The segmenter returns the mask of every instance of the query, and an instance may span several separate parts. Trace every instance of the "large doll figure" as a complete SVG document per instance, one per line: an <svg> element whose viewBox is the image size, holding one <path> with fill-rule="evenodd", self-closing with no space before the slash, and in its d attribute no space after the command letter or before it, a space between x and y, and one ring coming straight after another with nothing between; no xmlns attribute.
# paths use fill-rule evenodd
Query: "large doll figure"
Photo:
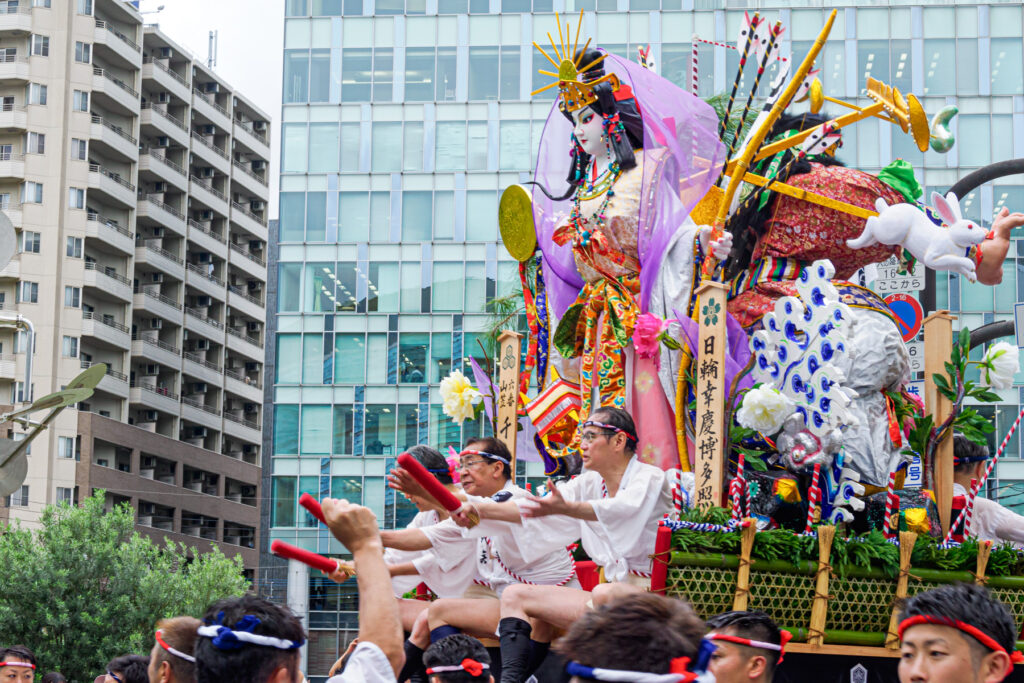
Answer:
<svg viewBox="0 0 1024 683"><path fill-rule="evenodd" d="M731 247L730 236L708 246L709 228L699 228L687 215L717 177L725 152L716 135L717 117L711 107L644 68L590 48L562 62L559 99L548 120L541 143L534 195L535 217L552 320L551 369L567 380L578 381L582 416L603 405L629 409L639 418L640 458L667 467L678 465L672 399L661 389L653 359L638 358L630 342L638 316L649 308L652 291L660 292L656 300L689 300L695 268L708 247L724 258ZM566 79L565 64L584 67ZM578 435L562 454L578 449ZM673 259L662 258L673 244L686 249L672 248ZM664 281L672 283L666 296Z"/></svg>

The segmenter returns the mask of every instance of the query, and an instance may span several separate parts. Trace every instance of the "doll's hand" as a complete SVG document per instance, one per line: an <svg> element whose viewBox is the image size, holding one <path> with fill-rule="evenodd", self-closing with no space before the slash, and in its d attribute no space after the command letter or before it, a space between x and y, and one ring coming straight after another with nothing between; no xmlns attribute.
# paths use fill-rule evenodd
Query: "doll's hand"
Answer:
<svg viewBox="0 0 1024 683"><path fill-rule="evenodd" d="M709 249L709 241L711 252L715 259L722 261L728 257L732 249L733 241L731 233L725 232L716 240L712 241L710 240L712 229L710 226L701 226L698 233L701 245L705 252Z"/></svg>

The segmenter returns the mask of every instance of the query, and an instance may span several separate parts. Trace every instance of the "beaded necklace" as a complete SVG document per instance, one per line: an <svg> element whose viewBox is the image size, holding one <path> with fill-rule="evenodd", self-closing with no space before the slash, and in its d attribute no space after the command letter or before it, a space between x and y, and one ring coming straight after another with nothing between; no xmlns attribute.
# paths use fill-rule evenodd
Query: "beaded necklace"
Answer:
<svg viewBox="0 0 1024 683"><path fill-rule="evenodd" d="M578 188L574 198L574 205L568 221L574 228L577 243L584 248L589 246L592 235L603 230L606 225L606 210L611 200L615 195L612 188L622 174L618 161L612 161L605 172L591 182L583 184ZM584 219L581 208L581 201L594 199L604 194L604 199L588 221Z"/></svg>

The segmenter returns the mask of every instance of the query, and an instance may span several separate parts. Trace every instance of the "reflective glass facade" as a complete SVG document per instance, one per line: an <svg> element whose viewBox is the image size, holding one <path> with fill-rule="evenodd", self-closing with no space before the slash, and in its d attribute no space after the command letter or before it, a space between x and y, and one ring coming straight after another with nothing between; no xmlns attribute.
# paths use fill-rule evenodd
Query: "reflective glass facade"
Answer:
<svg viewBox="0 0 1024 683"><path fill-rule="evenodd" d="M548 81L535 73L547 63L530 45L555 29L553 11L586 12L582 31L611 52L630 56L649 43L660 74L688 88L692 36L731 42L744 12L720 10L721 1L669 0L286 0L276 356L271 476L273 480L269 535L321 552L341 550L295 502L302 492L347 497L373 507L384 526L402 525L414 512L384 486L384 476L395 455L416 442L445 447L485 428L476 422L457 427L440 412L437 383L450 371L483 354L477 341L488 321L486 301L518 288L517 267L497 241L496 206L502 187L528 179L553 90L531 99L529 92ZM840 157L849 165L875 172L897 157L911 161L926 188L943 190L971 170L996 161L1024 156L1024 34L1020 4L894 4L890 7L842 7L819 63L826 94L866 103L861 88L869 75L919 95L929 114L951 102L961 109L952 126L959 142L951 154L919 153L908 135L874 118L847 130ZM1011 315L1014 302L1024 299L1024 252L1012 247L1001 286L990 289L940 274L937 306L960 312L960 321L971 327ZM334 661L355 621L353 590L311 581L309 672L316 681ZM761 11L784 22L782 54L802 56L828 16L821 2L761 2ZM985 186L962 202L971 217L988 221L1001 207L1024 208L1024 185L1005 180ZM708 95L728 89L738 60L735 52L700 44L700 94ZM997 434L1005 433L1019 406L1017 390L1003 393L1007 403L983 408L995 415ZM1016 438L994 486L1024 477Z"/></svg>

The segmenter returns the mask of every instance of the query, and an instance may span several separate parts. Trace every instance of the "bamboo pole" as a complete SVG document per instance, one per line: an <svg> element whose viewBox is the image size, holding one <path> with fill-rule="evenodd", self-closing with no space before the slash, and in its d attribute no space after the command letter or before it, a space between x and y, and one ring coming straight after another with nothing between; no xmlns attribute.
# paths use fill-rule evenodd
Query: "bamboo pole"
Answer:
<svg viewBox="0 0 1024 683"><path fill-rule="evenodd" d="M748 603L750 580L750 558L757 530L754 520L746 519L741 534L741 551L739 568L737 574L737 585L734 597L733 610L738 611L746 611Z"/></svg>
<svg viewBox="0 0 1024 683"><path fill-rule="evenodd" d="M808 632L808 644L819 646L823 644L829 597L829 585L831 570L829 562L835 531L835 527L831 525L822 525L817 528L819 547L819 556L815 582L815 592Z"/></svg>
<svg viewBox="0 0 1024 683"><path fill-rule="evenodd" d="M899 534L900 560L900 569L897 584L894 603L885 644L886 649L899 649L898 620L900 608L900 603L907 595L911 559L917 536L915 532L902 530Z"/></svg>
<svg viewBox="0 0 1024 683"><path fill-rule="evenodd" d="M975 584L982 586L987 585L987 581L985 574L991 551L992 543L989 539L979 543L977 562L977 568L975 574Z"/></svg>

